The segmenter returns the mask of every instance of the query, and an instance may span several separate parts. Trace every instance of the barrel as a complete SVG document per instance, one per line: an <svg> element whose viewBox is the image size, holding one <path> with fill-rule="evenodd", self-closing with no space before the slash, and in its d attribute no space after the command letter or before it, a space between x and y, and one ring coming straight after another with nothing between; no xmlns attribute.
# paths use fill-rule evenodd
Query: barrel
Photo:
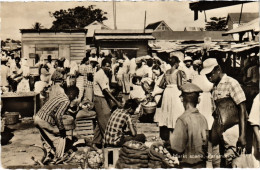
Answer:
<svg viewBox="0 0 260 170"><path fill-rule="evenodd" d="M19 112L9 112L5 113L5 124L7 125L11 125L15 124L19 122Z"/></svg>

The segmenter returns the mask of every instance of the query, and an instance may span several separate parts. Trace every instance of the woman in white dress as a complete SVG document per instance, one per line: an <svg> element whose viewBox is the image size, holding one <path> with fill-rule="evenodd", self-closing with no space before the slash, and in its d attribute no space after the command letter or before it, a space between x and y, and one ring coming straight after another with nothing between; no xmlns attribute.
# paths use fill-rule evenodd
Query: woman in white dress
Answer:
<svg viewBox="0 0 260 170"><path fill-rule="evenodd" d="M211 130L213 123L214 119L212 115L213 111L212 100L211 95L212 97L211 93L210 93L213 87L213 84L210 82L208 80L205 75L196 75L192 81L192 83L196 85L202 89L203 91L204 92L200 94L200 101L197 107L200 113L205 116L206 120L207 118L208 126L209 130Z"/></svg>
<svg viewBox="0 0 260 170"><path fill-rule="evenodd" d="M171 65L171 69L167 70L162 78L162 79L159 85L160 88L164 89L162 100L161 112L161 116L159 116L158 122L160 127L166 126L168 130L163 133L169 133L169 138L173 135L173 132L177 118L184 112L184 108L182 103L179 97L181 95L181 91L179 89L183 82L184 77L185 79L185 74L181 71L178 69L180 60L175 56L173 56L169 58L169 64ZM153 94L154 97L157 94ZM169 140L169 139L165 139L165 140Z"/></svg>

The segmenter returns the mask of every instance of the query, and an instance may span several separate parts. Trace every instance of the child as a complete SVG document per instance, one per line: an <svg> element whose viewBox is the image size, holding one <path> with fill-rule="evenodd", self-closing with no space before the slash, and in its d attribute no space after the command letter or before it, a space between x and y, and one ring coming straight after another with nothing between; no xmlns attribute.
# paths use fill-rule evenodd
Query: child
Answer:
<svg viewBox="0 0 260 170"><path fill-rule="evenodd" d="M180 97L183 103L185 110L185 112L177 119L174 132L172 137L170 140L171 147L175 153L177 153L182 159L180 164L182 168L206 168L206 163L207 139L207 134L208 126L206 118L200 113L196 107L199 102L199 94L203 91L196 85L191 83L187 83L183 85L182 84L181 89L182 93Z"/></svg>

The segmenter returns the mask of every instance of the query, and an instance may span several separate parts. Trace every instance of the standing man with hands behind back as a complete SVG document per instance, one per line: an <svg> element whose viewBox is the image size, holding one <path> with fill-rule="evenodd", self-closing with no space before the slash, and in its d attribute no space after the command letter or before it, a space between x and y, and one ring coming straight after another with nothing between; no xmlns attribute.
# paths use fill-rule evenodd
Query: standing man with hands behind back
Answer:
<svg viewBox="0 0 260 170"><path fill-rule="evenodd" d="M213 156L220 154L223 158L224 153L226 157L230 157L234 154L231 148L239 147L240 148L244 148L246 144L246 124L248 117L246 110L246 106L245 104L246 98L244 92L241 87L237 80L236 80L222 72L222 70L215 58L208 58L203 63L203 69L200 74L204 74L210 82L214 84L212 95L214 102L214 112L213 114L214 118L214 122L212 128L211 138L213 146ZM217 127L221 127L220 120L223 120L221 116L231 114L230 110L227 106L230 107L230 104L227 103L233 103L234 107L238 108L238 117L229 117L226 119L233 119L228 122L238 119L238 124L226 129L221 130L221 134L217 133ZM224 159L220 160L213 157L213 168L225 166ZM226 105L226 107L222 107L222 106ZM220 104L222 105L220 109ZM222 115L220 116L220 112Z"/></svg>

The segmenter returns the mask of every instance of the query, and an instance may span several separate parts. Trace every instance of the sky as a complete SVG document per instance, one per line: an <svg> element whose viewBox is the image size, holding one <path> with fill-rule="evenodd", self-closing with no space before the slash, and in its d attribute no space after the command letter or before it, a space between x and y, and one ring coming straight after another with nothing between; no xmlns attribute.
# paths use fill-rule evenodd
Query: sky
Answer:
<svg viewBox="0 0 260 170"><path fill-rule="evenodd" d="M99 8L106 12L108 20L103 22L110 28L114 28L113 13L113 5L111 1L107 2L97 2L89 1L73 2L68 2L1 2L0 14L1 18L1 31L0 35L1 39L11 38L17 40L21 40L21 34L19 29L27 29L32 28L32 26L35 22L39 22L46 28L50 28L55 18L50 17L49 12L53 12L57 10L64 9L73 8L77 6L83 6L96 5L96 8ZM144 16L146 10L146 26L147 24L163 20L175 31L182 31L186 26L205 27L205 17L203 12L199 12L199 19L194 22L194 13L189 8L190 1L168 1L146 2L142 1L134 2L128 2L125 1L116 3L117 15L117 29L144 29ZM212 17L226 17L228 13L235 12L240 12L241 8L241 5L237 5L228 7L210 10L206 11L206 15L208 20ZM254 2L250 3L243 4L243 12L259 12L259 2Z"/></svg>

